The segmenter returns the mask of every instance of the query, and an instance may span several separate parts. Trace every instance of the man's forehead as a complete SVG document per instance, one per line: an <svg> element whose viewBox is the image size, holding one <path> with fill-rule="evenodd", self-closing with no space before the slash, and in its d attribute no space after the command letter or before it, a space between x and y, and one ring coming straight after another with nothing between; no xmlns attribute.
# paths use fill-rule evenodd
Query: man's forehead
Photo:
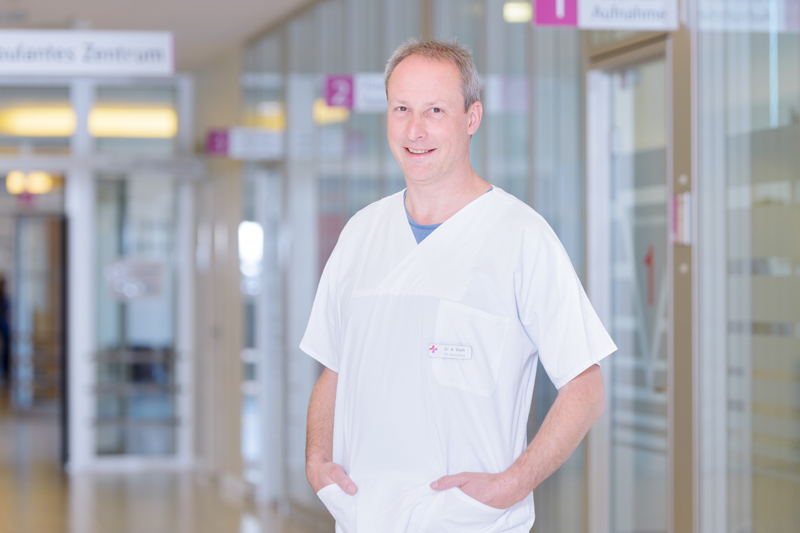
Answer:
<svg viewBox="0 0 800 533"><path fill-rule="evenodd" d="M389 98L397 101L414 96L418 100L419 95L411 95L410 91L417 93L424 92L426 103L442 102L451 100L454 92L460 94L461 90L461 80L456 65L450 61L431 59L421 56L411 56L402 61L391 75L388 85ZM419 70L432 66L435 72ZM451 83L442 83L444 78L450 78Z"/></svg>
<svg viewBox="0 0 800 533"><path fill-rule="evenodd" d="M432 67L438 71L447 72L454 72L458 75L458 67L455 62L449 59L445 58L428 57L420 54L412 54L401 61L395 69L395 73L398 70L404 70L407 68L411 68L412 65L417 68L424 65L426 67Z"/></svg>

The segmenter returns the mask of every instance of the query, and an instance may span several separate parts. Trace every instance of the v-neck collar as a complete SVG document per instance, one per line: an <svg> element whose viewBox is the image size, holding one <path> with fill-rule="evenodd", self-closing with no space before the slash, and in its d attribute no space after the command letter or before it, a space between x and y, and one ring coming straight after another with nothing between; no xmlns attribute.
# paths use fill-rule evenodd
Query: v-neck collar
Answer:
<svg viewBox="0 0 800 533"><path fill-rule="evenodd" d="M499 191L496 187L469 203L444 222L438 229L418 244L406 216L402 190L385 203L384 217L377 217L364 247L365 255L357 276L358 281L353 295L360 296L382 294L386 295L415 294L458 300L467 286L471 271L482 246L494 226L494 221L503 211L491 208L499 199Z"/></svg>
<svg viewBox="0 0 800 533"><path fill-rule="evenodd" d="M441 234L444 226L453 226L447 223L454 219L461 218L462 213L471 211L480 203L481 199L491 195L496 191L496 186L490 184L491 188L474 199L460 209L450 217L436 226L435 231L433 231L424 239L417 244L413 231L409 222L411 218L405 205L405 200L407 189L405 189L399 194L401 214L407 230L406 233L409 236L415 247L421 246L426 242L432 239L435 234ZM425 226L418 223L421 226Z"/></svg>

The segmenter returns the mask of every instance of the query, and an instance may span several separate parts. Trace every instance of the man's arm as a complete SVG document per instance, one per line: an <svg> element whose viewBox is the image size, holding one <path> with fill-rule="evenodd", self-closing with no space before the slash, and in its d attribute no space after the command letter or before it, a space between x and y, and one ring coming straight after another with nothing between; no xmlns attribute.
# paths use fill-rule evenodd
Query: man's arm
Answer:
<svg viewBox="0 0 800 533"><path fill-rule="evenodd" d="M315 492L332 483L336 483L348 494L355 494L357 490L355 485L345 472L342 466L332 462L333 435L335 404L338 379L338 374L326 367L315 386L310 399L307 421L306 452L306 470L308 480Z"/></svg>
<svg viewBox="0 0 800 533"><path fill-rule="evenodd" d="M505 471L498 474L474 473L462 473L443 477L431 484L432 489L443 490L458 487L466 494L479 501L495 508L506 509L521 501L566 461L604 410L605 396L602 374L598 365L593 365L560 389L557 397L535 437L518 459Z"/></svg>

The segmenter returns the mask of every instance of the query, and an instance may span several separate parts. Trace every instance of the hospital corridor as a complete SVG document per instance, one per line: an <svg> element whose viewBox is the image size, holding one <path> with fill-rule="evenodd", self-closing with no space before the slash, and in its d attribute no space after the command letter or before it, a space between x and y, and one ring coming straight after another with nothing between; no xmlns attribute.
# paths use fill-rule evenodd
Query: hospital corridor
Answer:
<svg viewBox="0 0 800 533"><path fill-rule="evenodd" d="M110 4L98 1L0 0L0 533L651 533L795 533L800 531L800 3L796 0L176 0ZM502 508L468 493L467 483L437 494L427 480L471 471L504 479L540 431L553 404L584 376L596 378L598 419L558 470ZM422 209L423 178L456 167L470 168L470 200L445 217ZM362 492L319 488L317 456L341 467ZM335 402L313 404L311 395L328 392ZM314 455L317 434L332 453ZM467 197L467 189L454 187L447 201Z"/></svg>

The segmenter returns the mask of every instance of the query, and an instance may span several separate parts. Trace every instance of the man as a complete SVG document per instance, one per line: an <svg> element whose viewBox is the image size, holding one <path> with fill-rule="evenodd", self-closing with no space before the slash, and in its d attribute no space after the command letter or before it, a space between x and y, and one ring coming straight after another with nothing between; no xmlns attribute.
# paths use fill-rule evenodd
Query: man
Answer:
<svg viewBox="0 0 800 533"><path fill-rule="evenodd" d="M470 137L478 130L482 115L477 74L468 50L454 43L411 41L401 46L387 64L385 79L388 102L388 142L405 176L407 190L371 204L350 219L325 267L301 349L326 366L310 399L307 436L307 473L310 484L337 521L337 533L416 532L529 532L534 520L532 490L564 463L602 412L605 397L598 361L616 349L590 305L559 240L543 219L525 204L480 178L469 163ZM560 393L537 435L527 447L526 427L538 358Z"/></svg>

